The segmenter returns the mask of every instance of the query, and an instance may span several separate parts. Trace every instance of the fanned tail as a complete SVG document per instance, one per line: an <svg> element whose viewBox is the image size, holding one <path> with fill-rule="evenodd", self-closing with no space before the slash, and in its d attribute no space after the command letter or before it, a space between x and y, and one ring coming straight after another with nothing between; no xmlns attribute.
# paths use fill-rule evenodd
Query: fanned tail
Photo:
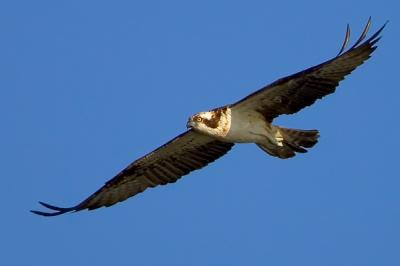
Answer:
<svg viewBox="0 0 400 266"><path fill-rule="evenodd" d="M306 153L308 148L312 148L318 141L319 135L319 130L308 130L292 129L275 126L276 132L277 132L276 136L279 136L279 139L277 138L278 145L274 144L265 145L263 144L257 144L259 147L270 155L284 159L294 157L298 153Z"/></svg>

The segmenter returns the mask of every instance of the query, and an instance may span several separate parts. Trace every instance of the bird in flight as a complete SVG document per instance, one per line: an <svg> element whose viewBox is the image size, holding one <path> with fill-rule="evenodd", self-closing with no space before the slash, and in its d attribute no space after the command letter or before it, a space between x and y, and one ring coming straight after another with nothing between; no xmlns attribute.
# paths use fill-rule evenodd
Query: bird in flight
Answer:
<svg viewBox="0 0 400 266"><path fill-rule="evenodd" d="M176 182L179 178L205 166L226 154L236 143L254 143L269 155L284 159L290 158L299 153L304 153L318 142L319 130L310 130L294 129L273 125L273 120L277 117L284 114L293 114L304 108L313 104L316 100L334 92L340 81L369 58L374 50L386 23L375 33L365 41L371 22L371 17L361 35L352 47L346 50L350 36L350 29L347 25L345 40L337 56L325 62L289 76L279 79L242 99L237 102L205 112L200 112L190 117L187 123L188 130L146 155L138 159L129 165L94 193L75 206L67 208L57 207L43 202L39 203L52 211L48 212L32 210L35 214L45 216L54 216L86 209L91 210L103 207L108 207L125 200L149 188Z"/></svg>

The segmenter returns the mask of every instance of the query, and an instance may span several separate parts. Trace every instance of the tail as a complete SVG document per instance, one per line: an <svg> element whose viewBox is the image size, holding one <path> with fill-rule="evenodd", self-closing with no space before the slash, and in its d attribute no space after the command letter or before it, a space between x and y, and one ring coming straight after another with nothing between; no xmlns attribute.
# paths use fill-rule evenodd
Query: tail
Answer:
<svg viewBox="0 0 400 266"><path fill-rule="evenodd" d="M257 144L259 147L270 155L284 159L294 157L298 153L305 153L307 152L306 148L310 148L314 146L318 142L319 134L319 130L306 130L292 129L275 126L274 128L277 144L270 143L266 145L264 144Z"/></svg>

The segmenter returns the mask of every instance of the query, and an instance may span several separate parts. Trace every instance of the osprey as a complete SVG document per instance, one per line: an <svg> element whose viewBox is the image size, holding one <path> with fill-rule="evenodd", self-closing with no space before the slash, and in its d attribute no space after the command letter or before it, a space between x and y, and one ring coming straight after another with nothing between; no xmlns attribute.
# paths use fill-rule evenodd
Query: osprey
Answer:
<svg viewBox="0 0 400 266"><path fill-rule="evenodd" d="M284 159L292 157L299 153L304 153L318 142L319 130L306 130L285 128L271 124L278 115L287 114L294 114L303 108L313 104L316 100L334 92L340 81L371 56L372 52L377 48L376 44L381 37L379 35L385 27L386 23L374 34L368 39L362 43L366 36L371 24L370 18L360 37L351 48L345 51L350 37L350 28L347 26L345 39L338 55L332 59L323 63L300 72L280 79L233 104L228 105L205 112L200 112L190 117L187 123L188 130L155 150L132 163L85 200L73 207L63 208L40 202L40 204L54 212L31 211L41 216L53 216L75 211L80 211L85 209L92 210L103 206L108 207L144 191L148 188L175 182L192 171L203 167L224 155L237 143L254 143L267 153L273 156Z"/></svg>

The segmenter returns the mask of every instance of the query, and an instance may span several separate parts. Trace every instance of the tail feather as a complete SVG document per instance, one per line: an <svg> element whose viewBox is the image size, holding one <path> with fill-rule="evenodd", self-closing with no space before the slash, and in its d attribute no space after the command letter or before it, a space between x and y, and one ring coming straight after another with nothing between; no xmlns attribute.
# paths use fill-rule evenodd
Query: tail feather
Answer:
<svg viewBox="0 0 400 266"><path fill-rule="evenodd" d="M290 141L283 140L283 144L287 146L294 151L300 153L305 153L308 151L305 149L293 142L288 142Z"/></svg>
<svg viewBox="0 0 400 266"><path fill-rule="evenodd" d="M275 126L277 134L281 137L279 144L257 144L262 150L266 151L270 155L284 159L294 157L298 153L307 153L307 148L311 148L318 142L319 134L319 130L308 130L292 129Z"/></svg>
<svg viewBox="0 0 400 266"><path fill-rule="evenodd" d="M283 137L284 141L296 147L312 148L318 141L319 135L319 131L317 130L306 130L292 129L280 127L277 127L277 128Z"/></svg>

